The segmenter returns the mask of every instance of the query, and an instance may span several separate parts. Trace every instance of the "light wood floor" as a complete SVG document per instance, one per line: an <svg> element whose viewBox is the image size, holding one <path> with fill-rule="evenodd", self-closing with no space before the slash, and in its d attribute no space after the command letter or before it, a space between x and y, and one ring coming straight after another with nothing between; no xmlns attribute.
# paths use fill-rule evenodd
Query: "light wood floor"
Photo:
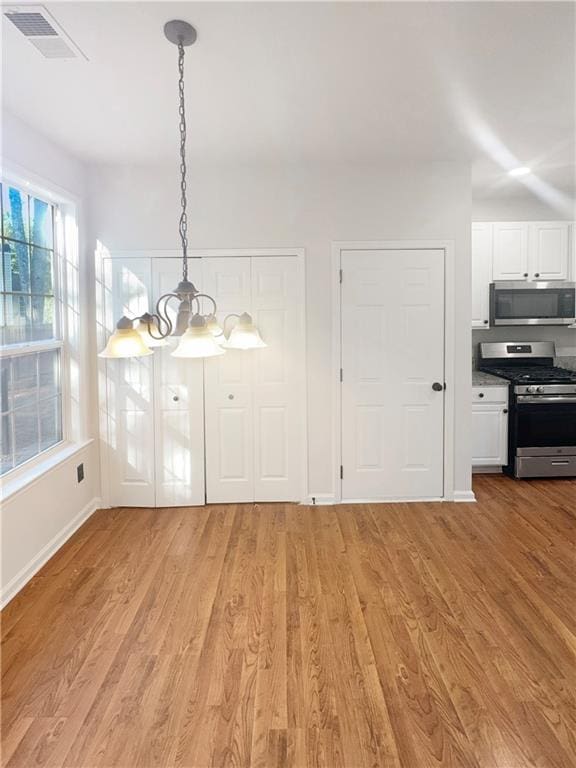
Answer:
<svg viewBox="0 0 576 768"><path fill-rule="evenodd" d="M181 766L376 768L531 768L573 768L576 764L575 558L576 480L516 482L502 477L481 476L474 481L479 504L411 504L308 507L262 504L162 510L106 510L97 512L3 612L3 767L46 766L127 768Z"/></svg>

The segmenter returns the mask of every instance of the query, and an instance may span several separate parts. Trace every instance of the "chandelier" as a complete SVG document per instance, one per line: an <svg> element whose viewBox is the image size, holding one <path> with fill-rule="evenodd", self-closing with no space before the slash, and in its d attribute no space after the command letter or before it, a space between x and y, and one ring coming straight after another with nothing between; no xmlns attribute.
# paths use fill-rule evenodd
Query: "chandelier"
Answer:
<svg viewBox="0 0 576 768"><path fill-rule="evenodd" d="M184 79L184 66L185 48L195 42L197 35L195 28L185 21L174 20L164 24L165 37L178 48L178 71L180 152L180 170L181 212L179 222L179 231L182 253L182 278L173 292L162 295L158 300L154 314L147 312L134 319L124 316L116 323L116 328L99 357L110 358L140 357L153 354L153 348L166 345L168 337L176 337L180 340L172 355L180 358L206 358L224 354L227 349L252 349L266 346L249 313L227 315L221 328L216 318L217 306L214 298L197 290L188 277L187 196L186 138L187 134L185 108ZM174 322L167 310L171 302L177 303L177 314ZM205 301L210 309L208 314L202 314Z"/></svg>

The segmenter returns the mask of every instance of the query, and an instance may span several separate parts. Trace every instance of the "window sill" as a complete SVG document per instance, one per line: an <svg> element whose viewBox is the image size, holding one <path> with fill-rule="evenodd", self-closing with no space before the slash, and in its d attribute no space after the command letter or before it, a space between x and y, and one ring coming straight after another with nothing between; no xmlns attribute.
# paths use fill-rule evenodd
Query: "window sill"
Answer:
<svg viewBox="0 0 576 768"><path fill-rule="evenodd" d="M47 457L30 467L14 478L10 478L0 481L0 501L5 502L28 488L37 482L49 472L83 450L94 441L92 438L79 443L65 443Z"/></svg>

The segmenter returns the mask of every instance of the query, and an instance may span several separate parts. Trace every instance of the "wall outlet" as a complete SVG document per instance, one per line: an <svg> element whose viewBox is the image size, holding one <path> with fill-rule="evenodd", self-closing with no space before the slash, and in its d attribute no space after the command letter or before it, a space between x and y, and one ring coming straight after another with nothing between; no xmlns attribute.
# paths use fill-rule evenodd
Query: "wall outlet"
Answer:
<svg viewBox="0 0 576 768"><path fill-rule="evenodd" d="M77 466L77 482L79 483L83 481L84 479L84 464L82 463L78 465Z"/></svg>

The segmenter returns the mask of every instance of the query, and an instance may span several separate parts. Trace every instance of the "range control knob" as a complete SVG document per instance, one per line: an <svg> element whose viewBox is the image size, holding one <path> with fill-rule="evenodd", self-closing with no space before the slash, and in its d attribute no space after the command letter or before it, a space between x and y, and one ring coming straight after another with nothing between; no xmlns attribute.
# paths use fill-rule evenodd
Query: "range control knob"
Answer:
<svg viewBox="0 0 576 768"><path fill-rule="evenodd" d="M544 386L538 386L536 391L539 393L544 393L545 391L545 390Z"/></svg>
<svg viewBox="0 0 576 768"><path fill-rule="evenodd" d="M527 386L526 391L528 393L534 393L536 390L537 389L533 386Z"/></svg>

